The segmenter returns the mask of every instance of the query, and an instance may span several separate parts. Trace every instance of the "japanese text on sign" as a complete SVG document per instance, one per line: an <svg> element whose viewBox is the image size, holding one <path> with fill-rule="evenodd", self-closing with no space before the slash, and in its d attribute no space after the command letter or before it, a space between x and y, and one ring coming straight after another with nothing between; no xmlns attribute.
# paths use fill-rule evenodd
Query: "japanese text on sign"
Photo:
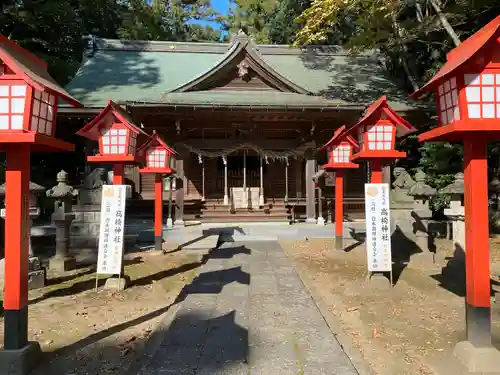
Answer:
<svg viewBox="0 0 500 375"><path fill-rule="evenodd" d="M126 185L104 185L102 189L102 198L100 227L97 270L97 274L117 274L121 273L122 262L125 209L126 189Z"/></svg>
<svg viewBox="0 0 500 375"><path fill-rule="evenodd" d="M365 184L365 199L366 221L366 238L368 265L368 271L372 272L383 271L391 271L392 267L391 250L390 212L389 199L389 188L388 184Z"/></svg>

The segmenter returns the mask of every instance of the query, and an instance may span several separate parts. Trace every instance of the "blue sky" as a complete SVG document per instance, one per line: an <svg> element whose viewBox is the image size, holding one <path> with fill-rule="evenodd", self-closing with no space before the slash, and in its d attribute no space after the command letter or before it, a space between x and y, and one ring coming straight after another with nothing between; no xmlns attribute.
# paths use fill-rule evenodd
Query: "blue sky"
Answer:
<svg viewBox="0 0 500 375"><path fill-rule="evenodd" d="M227 14L229 7L229 0L211 0L212 7L221 14ZM219 28L220 24L219 26L217 23L202 21L195 21L192 23L196 23L204 25L210 25L215 28ZM145 0L147 4L151 4L153 0Z"/></svg>

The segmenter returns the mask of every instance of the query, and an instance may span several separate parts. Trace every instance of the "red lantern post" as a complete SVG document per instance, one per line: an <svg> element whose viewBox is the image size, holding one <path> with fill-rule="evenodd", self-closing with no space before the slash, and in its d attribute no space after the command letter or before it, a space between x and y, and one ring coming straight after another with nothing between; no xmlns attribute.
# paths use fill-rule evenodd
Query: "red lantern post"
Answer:
<svg viewBox="0 0 500 375"><path fill-rule="evenodd" d="M79 135L98 142L99 144L99 154L87 157L88 162L96 163L109 164L113 164L113 185L124 185L124 171L125 165L138 164L141 162L141 158L137 153L137 144L138 136L147 135L142 129L135 124L126 111L113 101L109 100L107 106L89 123L76 133ZM127 279L125 277L122 281L126 283ZM120 286L118 282L119 288L123 288Z"/></svg>
<svg viewBox="0 0 500 375"><path fill-rule="evenodd" d="M32 354L39 352L40 348L37 343L28 343L28 279L29 207L30 152L74 151L74 145L55 138L57 105L60 98L77 107L83 106L55 82L47 72L47 64L29 52L0 34L0 151L6 153L7 168L6 173L5 216L5 238L4 345L4 349L0 353L0 369L8 369L6 373L12 374L11 366L18 366L18 373L26 373L33 362Z"/></svg>
<svg viewBox="0 0 500 375"><path fill-rule="evenodd" d="M146 160L146 167L139 170L140 173L147 174L155 174L155 211L154 228L155 250L162 250L163 236L163 176L167 175L171 175L176 172L174 168L177 154L173 149L166 145L154 130L153 134L147 142L142 145L138 151L139 155L144 155Z"/></svg>
<svg viewBox="0 0 500 375"><path fill-rule="evenodd" d="M351 162L351 158L353 151L358 149L358 144L351 136L344 134L345 129L345 125L335 131L333 136L319 151L327 150L328 162L323 166L323 170L335 172L335 245L337 250L343 249L343 223L344 219L343 206L343 178L345 170L359 168L359 165Z"/></svg>
<svg viewBox="0 0 500 375"><path fill-rule="evenodd" d="M382 96L376 102L369 106L364 116L360 119L358 123L346 130L346 134L357 137L360 151L352 156L352 161L356 162L361 161L366 161L370 163L371 177L371 183L382 183L382 168L384 164L388 164L394 160L406 157L406 153L395 150L395 144L396 138L410 133L417 130L411 124L400 116L388 105L386 96Z"/></svg>
<svg viewBox="0 0 500 375"><path fill-rule="evenodd" d="M395 145L396 137L408 134L417 130L411 124L400 116L388 105L386 96L382 96L378 100L368 107L366 113L357 123L345 131L347 135L357 136L360 151L350 157L353 162L365 161L369 162L371 171L371 184L380 184L383 182L382 173L383 164L388 164L394 160L406 157L406 153L395 150ZM383 276L383 272L378 272L372 271L370 274L370 280L374 275ZM386 281L381 276L376 279ZM391 282L392 280L392 271L391 273Z"/></svg>
<svg viewBox="0 0 500 375"><path fill-rule="evenodd" d="M492 347L491 335L490 285L489 229L488 214L487 144L489 140L500 140L500 15L448 54L446 63L438 73L424 86L411 96L417 98L425 92L434 91L438 112L439 126L419 136L419 141L464 141L464 172L465 178L464 191L466 239L466 322L467 341L458 343L455 349L455 355L462 360L471 372L488 372L497 371L500 360L500 353Z"/></svg>

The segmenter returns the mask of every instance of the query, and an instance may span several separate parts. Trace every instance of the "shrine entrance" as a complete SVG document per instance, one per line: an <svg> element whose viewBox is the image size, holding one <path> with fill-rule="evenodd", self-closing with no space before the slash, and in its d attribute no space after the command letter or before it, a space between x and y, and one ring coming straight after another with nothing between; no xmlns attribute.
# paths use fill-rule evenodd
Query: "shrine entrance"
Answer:
<svg viewBox="0 0 500 375"><path fill-rule="evenodd" d="M267 166L261 161L261 157L253 150L239 150L231 154L226 157L227 167L227 186L229 194L229 202L235 208L254 208L259 206L259 200L261 193L261 180L264 180L267 170ZM218 191L224 191L224 179L225 169L224 160L218 158L217 167L218 176L217 185Z"/></svg>

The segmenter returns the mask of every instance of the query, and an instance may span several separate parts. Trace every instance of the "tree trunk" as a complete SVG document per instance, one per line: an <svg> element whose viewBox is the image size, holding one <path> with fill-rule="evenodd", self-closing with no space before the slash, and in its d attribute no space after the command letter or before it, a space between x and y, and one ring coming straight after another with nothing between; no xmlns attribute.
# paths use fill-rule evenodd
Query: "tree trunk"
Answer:
<svg viewBox="0 0 500 375"><path fill-rule="evenodd" d="M408 52L406 44L403 42L404 36L400 26L399 25L396 16L394 12L392 12L391 17L392 17L393 27L399 37L398 42L403 53L400 57L400 61L409 81L413 87L414 91L418 91L419 87L410 70L406 60L406 56L408 56Z"/></svg>
<svg viewBox="0 0 500 375"><path fill-rule="evenodd" d="M448 21L445 15L442 13L440 5L439 0L429 0L430 3L434 9L439 18L442 25L453 41L456 46L460 45L461 43L460 39Z"/></svg>

